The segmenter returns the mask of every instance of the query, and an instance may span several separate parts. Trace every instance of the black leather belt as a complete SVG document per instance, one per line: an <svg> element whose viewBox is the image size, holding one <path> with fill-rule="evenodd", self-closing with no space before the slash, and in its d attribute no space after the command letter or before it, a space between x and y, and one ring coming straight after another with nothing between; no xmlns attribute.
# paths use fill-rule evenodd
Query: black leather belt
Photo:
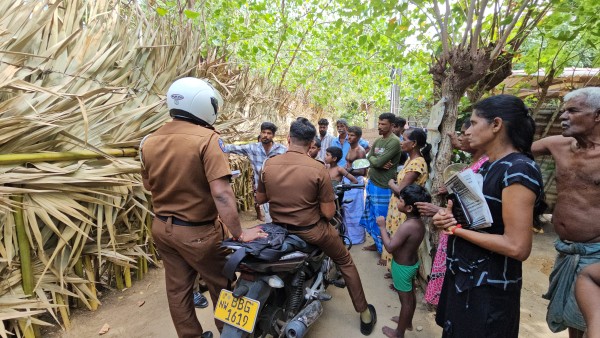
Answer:
<svg viewBox="0 0 600 338"><path fill-rule="evenodd" d="M304 231L309 230L315 227L318 223L319 222L305 226L299 226L283 223L275 223L282 226L283 226L287 229L293 231Z"/></svg>
<svg viewBox="0 0 600 338"><path fill-rule="evenodd" d="M202 226L214 224L214 220L209 221L197 222L190 222L179 219L177 217L173 216L166 216L156 215L156 217L165 222L169 221L168 220L168 217L172 217L172 224L178 225L181 226Z"/></svg>

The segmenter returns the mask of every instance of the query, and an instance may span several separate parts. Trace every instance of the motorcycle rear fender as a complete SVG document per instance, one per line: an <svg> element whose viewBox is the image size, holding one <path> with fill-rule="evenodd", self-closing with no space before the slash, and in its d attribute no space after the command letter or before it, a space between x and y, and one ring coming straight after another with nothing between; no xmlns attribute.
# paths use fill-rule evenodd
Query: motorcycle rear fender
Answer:
<svg viewBox="0 0 600 338"><path fill-rule="evenodd" d="M259 314L262 313L263 309L271 291L271 287L261 278L257 278L256 280L252 281L245 280L241 278L237 280L235 290L242 286L246 286L248 288L248 292L244 296L260 302ZM223 331L220 336L223 338L239 338L246 337L250 334L244 331L229 325L225 324Z"/></svg>

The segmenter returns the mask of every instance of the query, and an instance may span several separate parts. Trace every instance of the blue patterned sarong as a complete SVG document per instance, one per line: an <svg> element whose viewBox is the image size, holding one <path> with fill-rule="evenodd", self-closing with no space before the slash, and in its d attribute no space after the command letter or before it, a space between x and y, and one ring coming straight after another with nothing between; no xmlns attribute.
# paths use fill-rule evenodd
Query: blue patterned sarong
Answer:
<svg viewBox="0 0 600 338"><path fill-rule="evenodd" d="M346 226L346 233L352 244L362 244L365 240L365 229L359 224L364 211L364 189L352 189L344 192L344 200L352 199L352 203L343 204L344 216L344 223ZM358 175L356 178L359 184L364 184L364 177ZM342 183L346 184L351 183L350 179L344 178Z"/></svg>
<svg viewBox="0 0 600 338"><path fill-rule="evenodd" d="M366 188L366 193L367 193L364 212L360 221L360 225L364 227L369 235L373 238L378 252L382 253L382 242L380 238L380 232L375 219L379 216L387 217L388 205L392 193L390 188L382 188L375 185L370 181L369 181Z"/></svg>

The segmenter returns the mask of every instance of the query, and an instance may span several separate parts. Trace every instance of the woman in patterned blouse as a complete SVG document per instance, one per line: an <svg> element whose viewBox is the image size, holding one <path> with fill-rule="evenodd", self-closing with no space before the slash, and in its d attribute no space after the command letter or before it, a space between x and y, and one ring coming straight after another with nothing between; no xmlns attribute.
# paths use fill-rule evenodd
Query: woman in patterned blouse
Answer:
<svg viewBox="0 0 600 338"><path fill-rule="evenodd" d="M424 186L428 178L428 174L430 170L431 154L431 145L426 142L427 137L424 131L418 128L412 128L404 131L401 143L401 151L408 153L409 157L403 168L399 171L396 180L391 179L388 183L393 193L389 202L386 220L386 227L391 236L396 230L406 219L406 215L397 209L398 199L395 195L398 195L403 188L413 183ZM384 248L379 265L387 265L388 272L391 269L392 256ZM385 278L391 278L391 274L387 273Z"/></svg>

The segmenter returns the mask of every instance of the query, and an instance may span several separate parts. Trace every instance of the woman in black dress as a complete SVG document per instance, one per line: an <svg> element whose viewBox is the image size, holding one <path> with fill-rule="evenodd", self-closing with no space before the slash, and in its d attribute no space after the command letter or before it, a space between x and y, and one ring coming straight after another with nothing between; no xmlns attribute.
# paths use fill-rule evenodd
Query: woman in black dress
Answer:
<svg viewBox="0 0 600 338"><path fill-rule="evenodd" d="M443 329L443 337L504 338L519 337L520 296L522 283L522 261L528 258L532 247L532 224L545 208L542 177L538 166L533 160L531 149L535 128L535 124L525 104L517 96L499 95L487 98L475 104L471 119L471 126L466 132L471 148L480 149L490 158L481 168L479 174L483 175L483 192L493 218L492 227L476 230L468 230L458 224L453 216L450 201L448 208L440 210L433 218L434 224L450 235L447 250L447 270L435 320Z"/></svg>

